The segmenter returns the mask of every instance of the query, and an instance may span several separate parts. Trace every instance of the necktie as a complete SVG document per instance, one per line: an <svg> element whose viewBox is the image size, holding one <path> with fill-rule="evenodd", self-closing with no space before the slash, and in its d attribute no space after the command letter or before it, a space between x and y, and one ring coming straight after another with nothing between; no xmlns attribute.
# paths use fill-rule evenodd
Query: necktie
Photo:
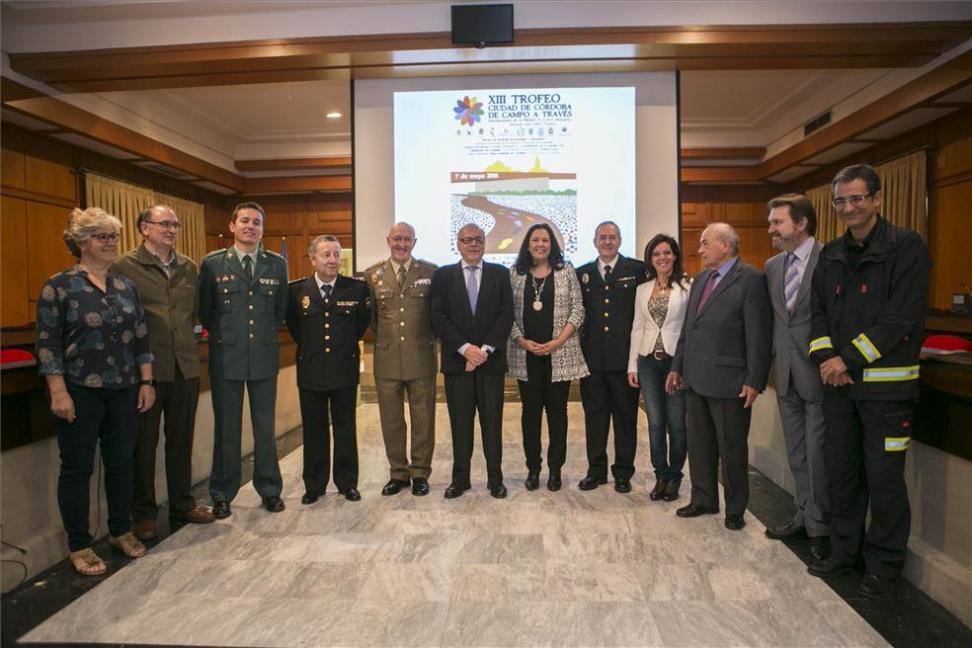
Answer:
<svg viewBox="0 0 972 648"><path fill-rule="evenodd" d="M404 266L400 266L397 273L398 281L399 286L401 290L404 290L406 281L406 274Z"/></svg>
<svg viewBox="0 0 972 648"><path fill-rule="evenodd" d="M791 252L785 256L785 264L786 268L785 272L784 291L785 304L788 312L792 314L795 308L797 295L800 287L798 267L795 254Z"/></svg>
<svg viewBox="0 0 972 648"><path fill-rule="evenodd" d="M719 271L712 271L704 287L703 292L698 305L697 313L701 313L706 303L714 290L717 278L719 277Z"/></svg>
<svg viewBox="0 0 972 648"><path fill-rule="evenodd" d="M605 283L609 283L613 279L612 272L612 266L607 264L604 268L604 279Z"/></svg>
<svg viewBox="0 0 972 648"><path fill-rule="evenodd" d="M322 295L325 301L329 300L332 290L332 286L329 284L322 284Z"/></svg>
<svg viewBox="0 0 972 648"><path fill-rule="evenodd" d="M245 277L248 281L252 281L253 276L252 267L252 258L248 255L244 255L243 259L244 273Z"/></svg>
<svg viewBox="0 0 972 648"><path fill-rule="evenodd" d="M475 313L478 299L478 284L476 278L476 271L478 271L478 266L467 266L468 275L466 283L466 287L470 306L473 313Z"/></svg>

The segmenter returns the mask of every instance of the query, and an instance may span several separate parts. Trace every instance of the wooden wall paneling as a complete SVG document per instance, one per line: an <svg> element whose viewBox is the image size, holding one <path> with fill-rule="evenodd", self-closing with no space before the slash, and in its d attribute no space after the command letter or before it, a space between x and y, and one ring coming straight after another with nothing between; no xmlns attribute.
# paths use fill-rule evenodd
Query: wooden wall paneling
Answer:
<svg viewBox="0 0 972 648"><path fill-rule="evenodd" d="M23 149L24 143L21 131L5 127L2 130L2 156L0 156L0 181L4 187L26 189L25 157Z"/></svg>
<svg viewBox="0 0 972 648"><path fill-rule="evenodd" d="M969 207L972 203L972 179L963 182L951 184L932 190L931 201L934 211L930 221L929 248L933 263L930 282L929 301L934 308L947 309L951 306L952 293L963 292L962 282L972 289L972 257L969 253Z"/></svg>
<svg viewBox="0 0 972 648"><path fill-rule="evenodd" d="M0 205L0 273L3 279L2 302L0 306L0 327L19 327L26 326L34 319L31 312L27 278L24 271L28 264L27 253L28 247L26 209L26 202L22 199L3 196Z"/></svg>
<svg viewBox="0 0 972 648"><path fill-rule="evenodd" d="M62 234L67 224L68 211L62 207L34 202L26 202L28 263L27 268L27 288L30 299L36 301L44 282L51 276L74 265L76 260L68 251L63 241Z"/></svg>
<svg viewBox="0 0 972 648"><path fill-rule="evenodd" d="M740 257L747 263L761 270L767 259L776 254L776 250L772 246L766 228L761 226L739 226L735 228L740 238Z"/></svg>
<svg viewBox="0 0 972 648"><path fill-rule="evenodd" d="M231 208L227 209L222 209L215 205L206 203L205 208L205 228L208 235L229 234L228 226L231 214Z"/></svg>
<svg viewBox="0 0 972 648"><path fill-rule="evenodd" d="M699 239L705 227L683 227L682 238L681 236L680 244L683 256L683 266L686 273L691 277L697 276L702 269L702 265L698 253Z"/></svg>
<svg viewBox="0 0 972 648"><path fill-rule="evenodd" d="M206 233L206 247L207 253L215 250L220 248L218 235Z"/></svg>
<svg viewBox="0 0 972 648"><path fill-rule="evenodd" d="M735 227L748 227L767 226L767 213L765 210L765 203L761 202L757 203L752 202L738 203L731 202L723 204L724 210L724 220Z"/></svg>
<svg viewBox="0 0 972 648"><path fill-rule="evenodd" d="M937 149L932 159L930 171L936 185L940 185L964 176L972 171L972 136L960 140L944 142Z"/></svg>
<svg viewBox="0 0 972 648"><path fill-rule="evenodd" d="M703 202L682 202L682 223L683 227L704 226L710 222L710 212L709 203Z"/></svg>

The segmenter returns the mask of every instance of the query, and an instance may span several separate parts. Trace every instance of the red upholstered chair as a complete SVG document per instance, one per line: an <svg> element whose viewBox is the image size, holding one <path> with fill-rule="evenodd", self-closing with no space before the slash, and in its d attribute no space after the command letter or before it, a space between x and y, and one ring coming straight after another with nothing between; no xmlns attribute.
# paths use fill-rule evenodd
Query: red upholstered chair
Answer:
<svg viewBox="0 0 972 648"><path fill-rule="evenodd" d="M11 348L0 350L0 369L10 369L27 366L31 366L36 364L35 358L30 352L21 349Z"/></svg>
<svg viewBox="0 0 972 648"><path fill-rule="evenodd" d="M922 345L922 351L931 353L944 351L957 352L967 352L972 351L972 342L962 337L951 335L933 335L926 338Z"/></svg>

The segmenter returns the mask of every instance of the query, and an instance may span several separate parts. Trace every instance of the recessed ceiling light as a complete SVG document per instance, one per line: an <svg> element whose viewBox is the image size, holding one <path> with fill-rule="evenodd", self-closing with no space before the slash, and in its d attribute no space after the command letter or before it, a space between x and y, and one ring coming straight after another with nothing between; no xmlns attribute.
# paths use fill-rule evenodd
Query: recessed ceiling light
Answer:
<svg viewBox="0 0 972 648"><path fill-rule="evenodd" d="M325 117L329 119L338 119L342 117L343 116L341 112L336 111L332 111L327 113L326 113Z"/></svg>

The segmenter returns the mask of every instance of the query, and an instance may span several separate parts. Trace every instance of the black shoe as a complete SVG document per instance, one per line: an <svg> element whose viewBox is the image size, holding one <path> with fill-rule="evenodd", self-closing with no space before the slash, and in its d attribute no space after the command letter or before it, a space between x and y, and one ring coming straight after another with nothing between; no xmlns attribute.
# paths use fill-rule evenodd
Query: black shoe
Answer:
<svg viewBox="0 0 972 648"><path fill-rule="evenodd" d="M404 480L390 479L383 488L381 492L382 496L388 496L397 494L404 488L408 487L411 481L407 480Z"/></svg>
<svg viewBox="0 0 972 648"><path fill-rule="evenodd" d="M301 500L301 504L305 505L309 505L314 503L319 500L320 494L318 493L311 492L307 491L302 497Z"/></svg>
<svg viewBox="0 0 972 648"><path fill-rule="evenodd" d="M546 486L549 491L554 492L559 491L562 486L562 480L560 470L555 471L551 471L548 477Z"/></svg>
<svg viewBox="0 0 972 648"><path fill-rule="evenodd" d="M614 488L616 492L621 493L630 493L632 489L631 487L630 480L625 478L616 478Z"/></svg>
<svg viewBox="0 0 972 648"><path fill-rule="evenodd" d="M740 530L744 528L745 524L743 515L731 514L727 514L724 523L725 528L732 530Z"/></svg>
<svg viewBox="0 0 972 648"><path fill-rule="evenodd" d="M807 536L805 527L793 521L791 521L784 525L775 527L769 527L765 530L765 534L769 539L779 540L793 538L803 538Z"/></svg>
<svg viewBox="0 0 972 648"><path fill-rule="evenodd" d="M853 563L844 562L833 556L823 560L814 560L809 563L808 568L808 572L813 575L818 577L851 573L857 569L857 565Z"/></svg>
<svg viewBox="0 0 972 648"><path fill-rule="evenodd" d="M529 471L526 479L524 483L525 486L528 491L536 491L539 487L539 471Z"/></svg>
<svg viewBox="0 0 972 648"><path fill-rule="evenodd" d="M810 537L811 550L811 554L814 560L821 561L828 559L831 554L831 548L829 536Z"/></svg>
<svg viewBox="0 0 972 648"><path fill-rule="evenodd" d="M696 517L705 514L716 514L720 511L718 507L707 507L691 503L684 507L677 509L676 513L677 517L688 518Z"/></svg>
<svg viewBox="0 0 972 648"><path fill-rule="evenodd" d="M489 487L489 492L492 497L499 499L505 498L507 495L507 490L504 484L500 483Z"/></svg>
<svg viewBox="0 0 972 648"><path fill-rule="evenodd" d="M681 479L676 479L667 482L665 488L663 499L668 502L678 499Z"/></svg>
<svg viewBox="0 0 972 648"><path fill-rule="evenodd" d="M338 493L342 494L348 501L360 501L361 497L359 491L355 488L349 488Z"/></svg>
<svg viewBox="0 0 972 648"><path fill-rule="evenodd" d="M414 496L426 496L430 491L427 479L425 478L416 477L412 481L412 487L411 491Z"/></svg>
<svg viewBox="0 0 972 648"><path fill-rule="evenodd" d="M452 483L446 488L444 495L446 499L453 499L459 497L466 491L470 489L470 485L459 485Z"/></svg>
<svg viewBox="0 0 972 648"><path fill-rule="evenodd" d="M578 486L580 490L586 491L595 489L599 486L607 483L606 477L595 477L588 475L580 481Z"/></svg>
<svg viewBox="0 0 972 648"><path fill-rule="evenodd" d="M231 509L229 501L215 501L212 511L215 518L218 519L225 519L231 515Z"/></svg>
<svg viewBox="0 0 972 648"><path fill-rule="evenodd" d="M278 496L271 496L263 498L263 507L270 512L280 512L285 509L285 505L282 499Z"/></svg>
<svg viewBox="0 0 972 648"><path fill-rule="evenodd" d="M894 580L885 579L875 574L865 574L859 587L858 592L861 596L871 599L884 598L890 596L894 591Z"/></svg>
<svg viewBox="0 0 972 648"><path fill-rule="evenodd" d="M663 499L666 488L667 488L668 482L660 479L656 479L655 485L649 494L649 499L653 501L657 501Z"/></svg>

